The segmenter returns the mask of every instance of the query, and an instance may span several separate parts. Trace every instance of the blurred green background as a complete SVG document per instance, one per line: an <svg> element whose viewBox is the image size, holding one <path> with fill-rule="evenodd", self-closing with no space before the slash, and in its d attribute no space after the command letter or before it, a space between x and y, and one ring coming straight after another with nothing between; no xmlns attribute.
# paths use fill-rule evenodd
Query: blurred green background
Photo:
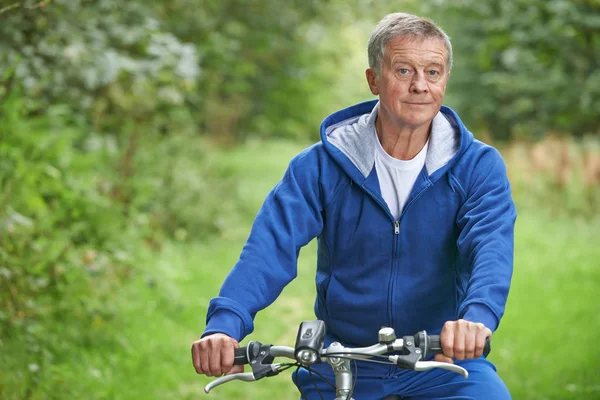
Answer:
<svg viewBox="0 0 600 400"><path fill-rule="evenodd" d="M257 210L294 155L318 139L319 121L335 110L372 97L364 79L367 39L376 22L389 12L406 11L433 18L452 38L456 56L445 103L455 109L477 138L497 146L506 160L518 208L514 278L505 316L494 338L493 360L515 399L600 399L600 301L600 0L426 1L393 3L364 0L172 0L168 1L68 0L0 0L0 399L286 399L299 398L288 375L251 384L236 382L205 395L202 388L210 380L196 375L191 363L190 345L203 331L207 306L239 254ZM256 317L256 330L248 339L292 345L299 322L313 317L315 246L311 244L300 254L299 275L274 304Z"/></svg>

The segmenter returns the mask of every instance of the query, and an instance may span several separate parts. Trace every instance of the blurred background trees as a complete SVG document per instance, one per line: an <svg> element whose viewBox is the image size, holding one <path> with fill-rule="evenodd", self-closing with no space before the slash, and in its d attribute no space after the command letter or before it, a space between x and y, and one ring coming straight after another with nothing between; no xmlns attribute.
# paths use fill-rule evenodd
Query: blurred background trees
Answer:
<svg viewBox="0 0 600 400"><path fill-rule="evenodd" d="M456 55L456 68L448 90L456 107L475 127L488 131L494 138L506 140L512 138L537 139L551 132L579 136L598 134L600 107L600 4L597 0L583 1L537 1L519 0L507 2L497 1L483 2L467 0L458 2L434 1L427 5L428 14L442 22L453 39Z"/></svg>
<svg viewBox="0 0 600 400"><path fill-rule="evenodd" d="M372 97L365 82L366 45L370 31L383 15L399 10L434 18L452 37L456 57L446 99L476 136L502 147L519 205L536 209L542 203L552 215L593 218L600 212L600 0L529 0L501 1L451 0L403 1L401 9L374 0L172 0L168 1L66 0L0 0L0 398L59 398L74 380L60 366L93 348L121 348L129 342L117 332L126 315L124 297L132 280L153 289L161 278L149 278L143 263L157 257L173 242L196 244L234 236L240 220L250 220L255 210L239 187L244 166L221 161L216 155L251 146L260 159L262 144L285 138L305 146L318 140L318 124L328 113ZM167 296L163 299L170 312L176 313Z"/></svg>
<svg viewBox="0 0 600 400"><path fill-rule="evenodd" d="M394 10L375 1L295 1L291 2L228 0L221 1L191 0L136 2L65 0L35 2L3 0L0 16L1 97L17 89L25 99L28 115L40 114L50 106L68 105L77 116L83 116L95 131L114 131L125 117L139 118L152 130L178 130L181 123L199 133L233 141L250 136L315 137L312 131L334 96L331 89L350 58L363 57L369 32L381 15ZM424 2L405 2L402 10L424 14L439 22L452 37L457 59L448 93L449 100L473 129L484 130L497 139L538 138L552 131L580 136L597 133L600 108L600 78L598 69L600 53L600 5L597 0L488 2L431 0ZM355 77L362 79L365 61ZM358 80L353 86L366 86ZM356 35L349 41L349 31ZM364 88L361 96L369 97Z"/></svg>

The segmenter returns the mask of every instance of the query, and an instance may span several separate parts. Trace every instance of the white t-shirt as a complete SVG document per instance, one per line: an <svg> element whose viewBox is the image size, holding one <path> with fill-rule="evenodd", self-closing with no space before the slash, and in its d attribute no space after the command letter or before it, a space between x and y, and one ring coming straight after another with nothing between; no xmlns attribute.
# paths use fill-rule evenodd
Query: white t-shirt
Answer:
<svg viewBox="0 0 600 400"><path fill-rule="evenodd" d="M391 212L395 219L398 220L409 196L417 177L424 166L426 158L428 145L429 141L427 141L422 150L411 160L402 160L394 158L385 152L378 138L376 139L375 159L375 166L379 180L381 193Z"/></svg>

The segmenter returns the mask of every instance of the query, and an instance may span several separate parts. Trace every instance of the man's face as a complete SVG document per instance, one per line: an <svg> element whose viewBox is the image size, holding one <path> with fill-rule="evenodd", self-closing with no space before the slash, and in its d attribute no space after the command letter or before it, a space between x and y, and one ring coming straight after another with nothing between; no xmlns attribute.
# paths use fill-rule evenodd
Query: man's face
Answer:
<svg viewBox="0 0 600 400"><path fill-rule="evenodd" d="M391 120L399 126L415 128L430 123L441 108L445 92L448 75L446 68L446 53L444 42L440 39L435 38L427 39L415 39L410 37L400 36L392 39L386 46L380 73L370 69L367 70L367 77L372 93L379 96L380 102L380 114L382 118Z"/></svg>

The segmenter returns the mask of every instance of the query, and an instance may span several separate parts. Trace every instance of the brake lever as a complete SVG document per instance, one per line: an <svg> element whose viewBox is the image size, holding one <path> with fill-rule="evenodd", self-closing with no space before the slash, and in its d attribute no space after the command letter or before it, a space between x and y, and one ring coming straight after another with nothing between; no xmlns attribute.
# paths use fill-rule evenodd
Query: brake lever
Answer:
<svg viewBox="0 0 600 400"><path fill-rule="evenodd" d="M239 380L249 382L255 381L256 380L253 373L249 372L247 373L238 373L224 376L216 379L211 382L205 386L204 390L207 394L214 388L218 386L226 383L233 380Z"/></svg>
<svg viewBox="0 0 600 400"><path fill-rule="evenodd" d="M239 380L248 382L252 382L262 378L265 376L273 376L271 375L263 375L257 379L252 371L247 373L238 373L217 378L205 386L204 390L207 394L214 388L220 385L224 384L233 380ZM273 375L278 374L281 364L274 364L269 366Z"/></svg>
<svg viewBox="0 0 600 400"><path fill-rule="evenodd" d="M466 379L468 378L468 371L465 369L457 365L443 362L429 361L416 361L414 368L415 371L423 371L435 368L439 368L443 369L460 374Z"/></svg>

